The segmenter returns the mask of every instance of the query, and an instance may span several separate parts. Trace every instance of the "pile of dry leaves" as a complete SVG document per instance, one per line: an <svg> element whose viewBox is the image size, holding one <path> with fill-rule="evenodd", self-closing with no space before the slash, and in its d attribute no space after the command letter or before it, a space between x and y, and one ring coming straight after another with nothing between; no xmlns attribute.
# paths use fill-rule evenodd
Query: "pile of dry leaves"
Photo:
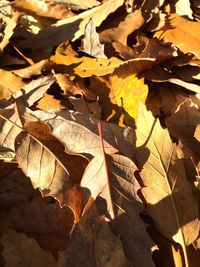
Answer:
<svg viewBox="0 0 200 267"><path fill-rule="evenodd" d="M0 0L0 208L0 266L13 267L97 267L200 267L199 203L200 195L200 20L200 0L135 0L85 0Z"/></svg>

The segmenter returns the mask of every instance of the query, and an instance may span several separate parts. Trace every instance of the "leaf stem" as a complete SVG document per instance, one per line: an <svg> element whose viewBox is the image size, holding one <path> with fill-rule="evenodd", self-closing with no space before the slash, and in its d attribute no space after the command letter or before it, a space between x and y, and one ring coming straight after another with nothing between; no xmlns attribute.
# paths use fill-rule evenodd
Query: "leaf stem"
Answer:
<svg viewBox="0 0 200 267"><path fill-rule="evenodd" d="M109 183L108 168L107 166L106 155L103 141L102 126L100 122L98 124L98 131L101 143L101 147L104 160L104 164L106 173L107 185L108 194L110 198L110 202L111 204L108 210L109 213L112 219L114 220L115 217L114 210L111 198L111 193Z"/></svg>

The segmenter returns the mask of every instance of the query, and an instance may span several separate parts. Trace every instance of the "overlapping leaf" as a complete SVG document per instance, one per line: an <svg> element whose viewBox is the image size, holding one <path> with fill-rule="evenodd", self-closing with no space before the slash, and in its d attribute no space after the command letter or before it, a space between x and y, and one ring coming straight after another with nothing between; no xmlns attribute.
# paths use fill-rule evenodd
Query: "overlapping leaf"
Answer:
<svg viewBox="0 0 200 267"><path fill-rule="evenodd" d="M198 205L186 176L183 164L178 158L176 152L176 146L170 139L168 131L161 128L159 121L156 121L150 113L142 106L139 112L137 131L137 145L136 156L141 168L141 176L145 187L141 190L147 203L147 210L154 220L157 227L165 236L174 240L182 246L184 254L186 266L189 266L186 250L186 246L192 243L197 238L199 231L198 218L197 220Z"/></svg>

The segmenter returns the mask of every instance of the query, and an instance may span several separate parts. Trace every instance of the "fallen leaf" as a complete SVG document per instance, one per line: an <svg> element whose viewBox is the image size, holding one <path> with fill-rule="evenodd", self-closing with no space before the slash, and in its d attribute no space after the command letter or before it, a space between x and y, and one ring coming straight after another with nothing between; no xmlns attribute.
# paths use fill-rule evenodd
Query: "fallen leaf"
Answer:
<svg viewBox="0 0 200 267"><path fill-rule="evenodd" d="M17 25L18 21L20 17L20 13L16 12L15 12L12 17L5 22L6 24L5 29L4 27L3 37L0 38L0 54L2 53L4 49L8 44L10 40L10 39L12 36Z"/></svg>
<svg viewBox="0 0 200 267"><path fill-rule="evenodd" d="M100 5L100 2L95 0L88 0L84 2L80 2L80 0L53 0L53 2L60 3L67 6L73 10L84 10L89 9L96 6Z"/></svg>
<svg viewBox="0 0 200 267"><path fill-rule="evenodd" d="M127 76L134 73L138 73L147 69L149 69L158 64L169 59L177 56L177 54L176 49L167 45L167 46L162 45L156 38L151 38L153 39L149 39L144 49L138 57L134 60L127 60L126 63L122 64L118 68L122 69L123 73ZM116 71L118 71L117 68Z"/></svg>
<svg viewBox="0 0 200 267"><path fill-rule="evenodd" d="M32 77L33 76L40 75L44 72L51 70L53 64L50 60L46 59L48 60L43 60L33 65L22 69L14 70L13 73L22 78L27 78L27 79Z"/></svg>
<svg viewBox="0 0 200 267"><path fill-rule="evenodd" d="M171 142L168 131L162 128L159 123L150 113L146 111L145 107L141 106L137 122L137 143L136 156L141 168L141 175L144 186L141 190L146 202L148 212L153 219L158 230L165 236L177 242L182 246L185 263L189 267L186 246L192 243L197 238L199 230L198 219L198 204L193 194L192 189L186 177L184 167L182 161L177 158L176 151L176 145Z"/></svg>
<svg viewBox="0 0 200 267"><path fill-rule="evenodd" d="M27 83L23 81L22 78L19 77L11 72L6 70L0 69L0 74L1 78L0 81L0 85L4 88L9 92L8 89L12 92L16 92L22 88L22 87ZM11 94L7 93L6 97L11 96L9 95Z"/></svg>
<svg viewBox="0 0 200 267"><path fill-rule="evenodd" d="M70 174L65 166L62 162L61 157L61 151L56 155L55 151L52 152L49 147L48 143L44 141L40 141L33 136L26 132L22 132L15 138L15 146L16 158L19 165L23 171L31 180L32 184L35 189L39 188L43 196L52 196L56 198L59 202L61 206L67 206L72 209L74 214L75 222L79 220L81 209L81 196L79 191L72 178L71 180L69 175L73 176L73 173ZM50 147L53 146L52 142ZM59 147L57 143L57 149ZM34 162L31 160L34 158Z"/></svg>
<svg viewBox="0 0 200 267"><path fill-rule="evenodd" d="M196 126L200 123L200 112L198 106L192 99L184 97L185 96L178 96L176 104L171 111L171 116L167 117L165 121L170 133L174 138L179 139L180 139L182 143L191 149L199 156L199 151L200 145L198 141L194 138L194 134Z"/></svg>
<svg viewBox="0 0 200 267"><path fill-rule="evenodd" d="M106 58L105 54L104 53L104 45L100 43L98 34L96 31L96 27L93 18L91 18L87 24L85 28L85 32L84 37L82 40L82 42L81 51L93 57L98 58Z"/></svg>
<svg viewBox="0 0 200 267"><path fill-rule="evenodd" d="M104 213L109 219L112 218L111 223L111 227L118 237L119 235L122 242L126 256L131 263L141 267L150 266L154 266L151 256L151 247L153 245L146 231L146 227L140 217L140 213L142 210L142 204L136 192L141 188L134 175L137 169L134 163L126 157L116 154L103 156L103 152L92 159L86 168L81 183L81 187L85 190L89 192L84 195L90 196L94 199L100 198L106 202L106 211L103 207L103 201L99 202L99 204L97 199L97 205L99 209L104 211ZM137 241L137 246L134 245ZM142 252L143 257L140 256Z"/></svg>
<svg viewBox="0 0 200 267"><path fill-rule="evenodd" d="M101 122L102 123L104 144L105 150L107 154L111 154L117 152L118 150L123 154L131 158L133 157L133 152L131 142L131 129L124 129L114 124L108 124L92 117L87 114L80 114L76 112L58 111L45 112L41 111L35 111L30 113L32 115L37 118L42 122L48 125L51 129L52 133L56 138L62 142L65 147L66 153L79 154L91 158L91 154L93 156L98 155L101 151L100 139L98 135L98 123Z"/></svg>
<svg viewBox="0 0 200 267"><path fill-rule="evenodd" d="M199 123L196 127L194 134L194 136L200 143L200 125Z"/></svg>
<svg viewBox="0 0 200 267"><path fill-rule="evenodd" d="M73 226L73 221L74 217L70 209L66 207L62 209L57 202L50 197L43 198L38 191L32 188L35 194L27 195L23 202L21 201L16 202L15 205L9 207L9 209L2 209L1 214L1 220L0 225L2 230L10 228L15 229L16 231L24 233L37 240L38 244L44 249L55 253L59 250L66 248L66 238L69 234ZM23 185L24 194L28 193ZM24 179L29 183L29 178L28 180L24 175ZM56 238L58 242L55 242ZM51 244L52 241L55 244Z"/></svg>
<svg viewBox="0 0 200 267"><path fill-rule="evenodd" d="M69 55L63 55L58 52L56 55L51 58L53 62L57 64L59 68L59 64L64 66L64 71L72 75L75 73L81 77L89 77L93 75L100 76L108 74L113 72L115 68L120 66L123 62L119 59L115 57L109 58L110 59L104 58L99 58L97 59L84 56L82 57L77 57Z"/></svg>
<svg viewBox="0 0 200 267"><path fill-rule="evenodd" d="M132 119L136 119L138 114L138 109L139 101L143 102L144 103L146 99L148 93L148 89L147 85L144 84L144 79L142 78L137 78L137 76L133 74L129 76L125 77L127 73L123 73L123 68L121 72L120 68L119 71L114 72L113 75L110 75L109 79L111 91L110 92L110 100L113 104L117 104L121 109L124 114L125 119L125 123L127 126L134 127L134 120ZM104 108L106 107L103 104Z"/></svg>
<svg viewBox="0 0 200 267"><path fill-rule="evenodd" d="M174 84L176 84L180 86L184 87L184 88L196 93L200 93L200 86L196 84L192 83L189 83L179 79L174 78L170 78L169 80L168 78L168 81Z"/></svg>
<svg viewBox="0 0 200 267"><path fill-rule="evenodd" d="M14 142L17 135L21 132L22 128L22 123L17 111L17 109L12 106L10 108L4 109L0 109L0 131L1 129L0 136L0 146L4 147L5 148L9 151L14 152Z"/></svg>
<svg viewBox="0 0 200 267"><path fill-rule="evenodd" d="M91 199L85 209L80 222L75 226L74 230L69 239L69 245L66 251L60 253L58 263L59 267L71 266L80 267L84 262L84 267L94 267L98 265L100 267L107 267L111 266L120 267L130 267L131 265L126 258L123 251L122 245L119 239L113 234L108 225L105 221L103 216L99 216L98 210L95 204ZM79 251L79 255L77 258L77 251ZM95 243L95 249L93 248Z"/></svg>
<svg viewBox="0 0 200 267"><path fill-rule="evenodd" d="M165 26L155 33L155 37L165 41L165 42L169 42L173 44L179 48L179 49L185 53L192 53L198 58L200 58L200 54L199 49L200 41L198 33L200 28L200 22L196 21L191 21L187 19L176 14L170 14L172 15L166 17L165 24Z"/></svg>
<svg viewBox="0 0 200 267"><path fill-rule="evenodd" d="M193 20L193 12L191 8L191 4L189 0L178 0L175 4L175 6L176 12L173 13L177 13L180 16L186 16L190 19Z"/></svg>
<svg viewBox="0 0 200 267"><path fill-rule="evenodd" d="M135 11L127 15L124 21L122 21L119 25L114 31L111 35L112 40L115 41L119 42L125 45L127 45L127 40L128 36L136 30L137 30L143 25L145 21L141 11L139 8L139 10L135 10Z"/></svg>
<svg viewBox="0 0 200 267"><path fill-rule="evenodd" d="M101 42L105 43L109 43L118 42L124 45L127 45L127 40L128 36L143 25L145 21L143 16L141 10L135 10L135 11L127 15L126 16L122 21L120 20L116 27L110 27L107 29L103 30L100 34L100 38Z"/></svg>
<svg viewBox="0 0 200 267"><path fill-rule="evenodd" d="M4 248L2 252L2 255L5 261L5 266L8 267L20 267L18 266L25 267L29 266L34 267L43 266L56 267L57 265L56 261L50 253L41 249L35 240L33 239L28 238L26 235L18 233L14 230L12 229L8 229L3 232L1 239Z"/></svg>
<svg viewBox="0 0 200 267"><path fill-rule="evenodd" d="M35 41L29 40L22 42L21 41L21 45L28 47L30 44L32 48L40 48L51 47L61 43L67 40L75 40L84 34L84 30L86 25L92 16L97 27L102 23L109 14L113 12L123 4L124 0L109 0L104 3L89 10L83 12L71 18L59 20L58 22L52 25L52 26L40 31L35 37ZM45 41L48 40L48 42Z"/></svg>
<svg viewBox="0 0 200 267"><path fill-rule="evenodd" d="M72 96L68 98L69 102L73 105L74 111L76 111L80 113L90 114L94 116L95 118L100 119L101 117L101 111L102 111L101 107L97 101L95 102L89 103L86 101L84 97L77 98Z"/></svg>
<svg viewBox="0 0 200 267"><path fill-rule="evenodd" d="M39 16L48 17L56 19L65 19L73 16L74 15L72 11L69 9L63 6L58 4L51 1L45 0L16 0L11 4L13 8L21 12L25 12L27 14L31 14Z"/></svg>
<svg viewBox="0 0 200 267"><path fill-rule="evenodd" d="M36 80L32 80L31 82L26 85L16 93L12 95L14 96L11 97L14 97L16 102L21 103L26 107L30 107L41 98L42 98L45 93L55 81L55 78L51 75L45 75L47 76L37 78Z"/></svg>
<svg viewBox="0 0 200 267"><path fill-rule="evenodd" d="M1 186L0 203L1 211L5 211L6 209L14 206L15 204L22 203L26 202L35 195L38 193L33 189L31 184L29 180L27 179L23 173L18 167L16 163L9 163L1 162L0 165L0 188ZM2 213L1 215L1 222L3 222ZM8 215L7 212L6 215Z"/></svg>

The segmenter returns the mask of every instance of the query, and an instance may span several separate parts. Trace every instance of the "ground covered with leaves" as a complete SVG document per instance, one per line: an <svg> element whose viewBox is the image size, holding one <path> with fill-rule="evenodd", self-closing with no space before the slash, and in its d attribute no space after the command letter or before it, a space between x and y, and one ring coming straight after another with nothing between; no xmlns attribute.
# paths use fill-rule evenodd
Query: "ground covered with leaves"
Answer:
<svg viewBox="0 0 200 267"><path fill-rule="evenodd" d="M0 0L0 208L0 266L13 267L97 267L200 267L199 203L200 195L200 19L200 2L196 0L149 0L139 1L121 0L87 1L69 0Z"/></svg>

